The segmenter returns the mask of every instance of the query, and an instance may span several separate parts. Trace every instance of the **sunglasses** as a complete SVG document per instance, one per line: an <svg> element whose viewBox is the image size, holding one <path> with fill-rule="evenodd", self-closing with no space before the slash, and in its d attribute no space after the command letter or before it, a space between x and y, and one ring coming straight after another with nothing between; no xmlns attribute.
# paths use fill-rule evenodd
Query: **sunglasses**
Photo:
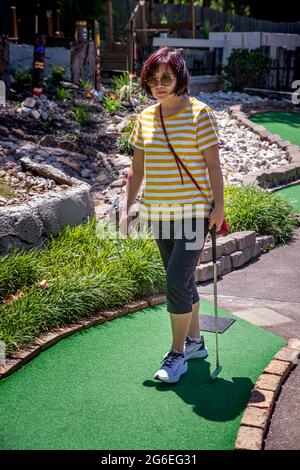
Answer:
<svg viewBox="0 0 300 470"><path fill-rule="evenodd" d="M172 83L174 76L172 75L167 73L163 73L160 80L161 85L166 86L172 85L170 84ZM152 88L158 85L159 81L159 80L155 78L156 77L150 75L146 78L145 83L151 88Z"/></svg>

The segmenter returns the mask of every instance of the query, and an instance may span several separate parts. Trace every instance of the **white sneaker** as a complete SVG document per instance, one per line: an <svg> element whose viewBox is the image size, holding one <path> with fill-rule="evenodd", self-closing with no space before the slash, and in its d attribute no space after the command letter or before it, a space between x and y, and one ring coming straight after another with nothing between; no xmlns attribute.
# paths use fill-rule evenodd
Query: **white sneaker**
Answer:
<svg viewBox="0 0 300 470"><path fill-rule="evenodd" d="M203 335L200 337L201 339L200 343L196 343L198 342L192 340L190 336L187 336L185 342L184 349L185 359L187 360L197 358L204 358L208 356L208 350L205 344Z"/></svg>
<svg viewBox="0 0 300 470"><path fill-rule="evenodd" d="M162 367L154 374L154 379L160 380L169 383L174 383L178 382L181 376L182 375L187 372L188 366L183 353L179 353L175 351L169 351L164 357Z"/></svg>

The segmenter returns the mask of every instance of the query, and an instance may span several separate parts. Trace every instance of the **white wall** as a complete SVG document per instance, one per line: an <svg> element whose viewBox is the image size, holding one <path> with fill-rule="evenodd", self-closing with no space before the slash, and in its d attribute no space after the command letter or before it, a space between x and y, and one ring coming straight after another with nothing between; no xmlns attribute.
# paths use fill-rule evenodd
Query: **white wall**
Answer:
<svg viewBox="0 0 300 470"><path fill-rule="evenodd" d="M261 32L233 32L229 33L221 32L209 33L209 40L199 39L172 38L154 37L153 40L153 47L162 47L166 46L188 48L209 48L220 47L224 49L223 58L223 63L227 63L227 58L230 56L232 49L237 48L255 49L261 46L271 46L271 56L274 60L276 57L276 47L286 47L293 51L296 47L300 47L300 35L294 34L271 33Z"/></svg>
<svg viewBox="0 0 300 470"><path fill-rule="evenodd" d="M28 72L32 69L33 63L33 55L34 47L33 45L19 44L17 45L9 42L9 60L11 73L18 70L28 71ZM66 65L66 79L69 80L71 79L71 50L63 47L46 47L45 62L45 71L46 75L51 75L51 66L57 66Z"/></svg>

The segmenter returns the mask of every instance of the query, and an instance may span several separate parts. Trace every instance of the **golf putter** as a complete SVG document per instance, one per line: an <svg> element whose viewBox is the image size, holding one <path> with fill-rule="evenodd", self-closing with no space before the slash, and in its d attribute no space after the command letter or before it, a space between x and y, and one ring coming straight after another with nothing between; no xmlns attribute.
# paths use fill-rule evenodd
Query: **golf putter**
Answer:
<svg viewBox="0 0 300 470"><path fill-rule="evenodd" d="M216 226L215 223L210 231L212 239L212 243L213 265L214 288L214 302L215 318L216 352L216 366L215 370L211 373L210 377L212 380L216 379L220 372L221 372L222 368L219 361L219 357L218 334L218 317L217 294L217 273L216 250Z"/></svg>

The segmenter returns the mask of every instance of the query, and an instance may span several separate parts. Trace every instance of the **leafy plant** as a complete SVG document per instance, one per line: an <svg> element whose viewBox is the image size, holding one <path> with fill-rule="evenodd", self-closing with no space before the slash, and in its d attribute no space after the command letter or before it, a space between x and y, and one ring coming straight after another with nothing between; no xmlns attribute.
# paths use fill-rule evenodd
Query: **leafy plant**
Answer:
<svg viewBox="0 0 300 470"><path fill-rule="evenodd" d="M5 298L7 294L15 292L19 289L38 281L39 275L37 264L37 260L32 251L22 252L19 253L15 251L11 254L1 256L0 281L0 302Z"/></svg>
<svg viewBox="0 0 300 470"><path fill-rule="evenodd" d="M129 140L129 136L127 135L122 135L122 136L118 138L117 143L118 148L120 152L130 155L133 153L133 147Z"/></svg>
<svg viewBox="0 0 300 470"><path fill-rule="evenodd" d="M102 104L105 110L110 114L114 114L118 112L122 107L121 103L120 102L114 94L109 94L105 95L102 101Z"/></svg>
<svg viewBox="0 0 300 470"><path fill-rule="evenodd" d="M263 83L270 71L270 58L264 54L260 49L251 50L245 49L234 49L229 57L227 65L224 67L225 77L231 84L232 90L240 91L249 86L259 83Z"/></svg>
<svg viewBox="0 0 300 470"><path fill-rule="evenodd" d="M63 87L60 86L56 88L56 98L61 101L66 101L71 98L71 94L70 90L68 90Z"/></svg>
<svg viewBox="0 0 300 470"><path fill-rule="evenodd" d="M71 112L72 114L75 118L78 123L82 125L87 124L91 119L90 113L87 107L83 105L77 104L79 105L74 106Z"/></svg>
<svg viewBox="0 0 300 470"><path fill-rule="evenodd" d="M224 189L225 203L225 216L231 231L255 230L258 235L271 235L275 238L275 243L284 243L291 238L293 230L298 224L297 214L288 200L279 194L275 193L273 194L253 186L249 186L239 187L230 185L226 185Z"/></svg>
<svg viewBox="0 0 300 470"><path fill-rule="evenodd" d="M224 26L224 31L227 32L233 32L234 30L234 26L230 23L226 23L225 28Z"/></svg>
<svg viewBox="0 0 300 470"><path fill-rule="evenodd" d="M89 91L92 87L92 86L91 82L87 79L80 78L79 81L79 82L81 86L84 91Z"/></svg>
<svg viewBox="0 0 300 470"><path fill-rule="evenodd" d="M168 22L167 16L163 13L161 14L160 15L159 22L162 24L167 24Z"/></svg>
<svg viewBox="0 0 300 470"><path fill-rule="evenodd" d="M62 65L63 66L58 66L52 65L51 68L51 78L53 82L59 82L64 80L66 75L66 66Z"/></svg>
<svg viewBox="0 0 300 470"><path fill-rule="evenodd" d="M122 87L126 86L130 84L130 76L129 72L125 71L119 76L113 76L112 82L113 80L113 85L112 85L115 92L115 93L119 93L122 88Z"/></svg>
<svg viewBox="0 0 300 470"><path fill-rule="evenodd" d="M31 73L24 71L19 70L14 73L13 77L15 81L15 86L19 88L24 87L31 86L32 82L32 78Z"/></svg>
<svg viewBox="0 0 300 470"><path fill-rule="evenodd" d="M121 307L126 302L162 291L165 280L165 271L156 245L153 238L146 234L133 238L116 235L114 224L97 222L95 218L89 220L88 224L65 228L56 238L52 237L45 249L37 249L31 252L2 258L0 264L0 294L2 298L9 292L16 293L17 289L21 289L22 295L16 295L10 303L0 303L0 340L5 342L8 355L20 347L31 342L45 331L78 321L103 310Z"/></svg>
<svg viewBox="0 0 300 470"><path fill-rule="evenodd" d="M204 21L203 31L203 35L204 39L209 39L209 33L210 33L212 29L211 30L211 25L209 21L207 20Z"/></svg>
<svg viewBox="0 0 300 470"><path fill-rule="evenodd" d="M117 144L120 152L125 153L130 155L133 154L133 147L130 141L129 142L129 137L135 125L136 119L132 119L127 122L127 123L123 131L123 135L117 140Z"/></svg>

